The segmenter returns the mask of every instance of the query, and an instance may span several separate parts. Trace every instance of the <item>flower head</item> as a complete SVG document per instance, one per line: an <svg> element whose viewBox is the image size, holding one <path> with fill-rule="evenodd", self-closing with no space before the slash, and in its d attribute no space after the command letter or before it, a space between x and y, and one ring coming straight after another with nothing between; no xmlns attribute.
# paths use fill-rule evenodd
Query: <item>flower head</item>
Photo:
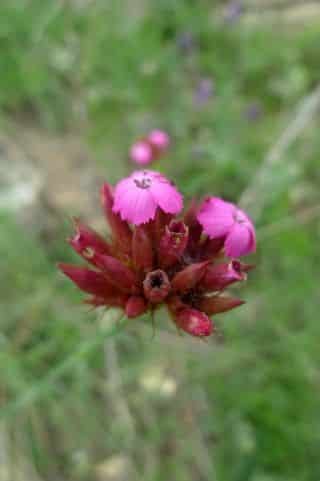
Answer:
<svg viewBox="0 0 320 481"><path fill-rule="evenodd" d="M69 244L91 267L60 263L59 268L75 285L89 296L85 302L94 306L113 306L122 308L128 319L137 318L148 311L152 313L161 305L165 305L172 320L179 330L200 338L208 336L215 331L215 325L210 316L228 311L242 305L243 301L225 294L226 287L245 280L253 265L241 263L238 259L222 261L223 245L228 256L249 251L255 242L253 225L244 213L231 204L215 198L210 199L199 209L194 201L181 219L173 216L182 209L182 197L170 181L160 174L152 171L140 171L119 182L114 190L109 184L104 184L101 190L101 199L104 212L111 231L110 238L106 239L79 221L75 221L76 233L69 240Z"/></svg>
<svg viewBox="0 0 320 481"><path fill-rule="evenodd" d="M171 182L162 175L156 172L148 170L134 172L128 177L120 181L115 187L113 212L118 213L122 219L135 225L139 225L147 222L155 218L157 207L166 213L175 214L181 211L183 205L182 196Z"/></svg>
<svg viewBox="0 0 320 481"><path fill-rule="evenodd" d="M248 254L255 251L256 247L256 241L255 230L252 222L246 213L233 204L216 197L210 197L203 204L198 214L197 218L205 233L212 239L224 238L224 242L225 252L228 257L237 257Z"/></svg>

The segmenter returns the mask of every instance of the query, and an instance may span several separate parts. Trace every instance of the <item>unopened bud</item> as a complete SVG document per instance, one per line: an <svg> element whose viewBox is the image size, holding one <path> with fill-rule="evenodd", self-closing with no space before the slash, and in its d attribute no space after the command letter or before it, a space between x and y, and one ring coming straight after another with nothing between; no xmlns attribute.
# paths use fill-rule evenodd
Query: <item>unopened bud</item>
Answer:
<svg viewBox="0 0 320 481"><path fill-rule="evenodd" d="M188 228L183 222L179 221L171 221L169 225L166 227L165 232L161 239L159 248L160 254L159 259L162 266L166 268L171 266L179 261L185 250L187 245L188 239Z"/></svg>

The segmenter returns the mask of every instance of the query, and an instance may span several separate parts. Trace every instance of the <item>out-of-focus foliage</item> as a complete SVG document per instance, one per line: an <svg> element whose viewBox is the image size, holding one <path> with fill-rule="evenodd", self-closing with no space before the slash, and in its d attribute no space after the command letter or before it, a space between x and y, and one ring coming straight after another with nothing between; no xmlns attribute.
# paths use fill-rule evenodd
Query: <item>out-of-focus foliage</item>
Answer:
<svg viewBox="0 0 320 481"><path fill-rule="evenodd" d="M0 219L0 352L1 372L0 479L43 480L111 480L110 471L125 469L125 479L163 480L276 481L316 481L320 480L319 309L319 215L304 219L303 211L320 203L320 147L317 121L308 125L299 139L283 155L280 163L270 170L254 202L261 202L263 209L257 221L259 249L253 260L258 266L239 293L249 301L242 309L216 319L224 338L206 345L166 334L167 324L164 313L156 318L158 334L153 340L150 320L136 324L104 342L98 317L80 306L80 295L56 271L55 262L72 257L64 241L65 225L48 244L19 224L12 213L2 212ZM235 201L253 181L253 175L292 117L298 104L315 88L320 76L319 44L320 20L293 26L283 18L272 24L258 12L253 22L248 11L231 24L223 19L225 5L207 1L98 1L2 0L0 6L0 120L12 119L49 129L59 135L70 130L80 131L88 139L99 168L103 168L108 179L115 182L128 168L126 158L129 144L153 126L167 129L174 139L170 155L158 167L176 180L187 198L209 192ZM212 91L205 103L197 105L195 95L201 79L212 80ZM184 47L183 38L189 38L189 48ZM25 468L33 469L26 479Z"/></svg>

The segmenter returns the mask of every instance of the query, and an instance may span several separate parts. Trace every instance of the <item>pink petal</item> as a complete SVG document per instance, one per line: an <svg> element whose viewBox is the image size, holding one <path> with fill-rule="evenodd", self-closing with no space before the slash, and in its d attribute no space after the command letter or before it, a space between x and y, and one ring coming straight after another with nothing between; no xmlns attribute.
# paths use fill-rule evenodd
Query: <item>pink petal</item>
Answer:
<svg viewBox="0 0 320 481"><path fill-rule="evenodd" d="M255 250L255 243L253 233L249 225L242 223L244 224L235 223L233 227L228 235L226 239L225 246L225 252L228 257L237 257L248 254Z"/></svg>
<svg viewBox="0 0 320 481"><path fill-rule="evenodd" d="M145 223L154 218L157 206L152 197L150 193L149 189L137 189L128 191L126 195L121 197L118 202L117 206L119 206L119 212L122 219L134 224L139 225Z"/></svg>
<svg viewBox="0 0 320 481"><path fill-rule="evenodd" d="M158 178L153 180L150 191L154 200L163 211L167 213L175 214L181 211L183 206L183 197L174 186L168 180L161 176Z"/></svg>
<svg viewBox="0 0 320 481"><path fill-rule="evenodd" d="M203 204L197 217L198 221L202 226L204 231L209 237L213 238L217 238L222 237L228 234L234 223L234 219L233 215L235 211L235 208L232 203L226 202L219 198L212 197Z"/></svg>

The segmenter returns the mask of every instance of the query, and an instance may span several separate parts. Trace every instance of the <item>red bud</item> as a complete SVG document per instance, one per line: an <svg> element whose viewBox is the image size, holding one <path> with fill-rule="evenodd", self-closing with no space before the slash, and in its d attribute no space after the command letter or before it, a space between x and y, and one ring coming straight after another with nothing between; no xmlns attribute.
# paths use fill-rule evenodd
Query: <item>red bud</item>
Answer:
<svg viewBox="0 0 320 481"><path fill-rule="evenodd" d="M173 265L180 259L184 252L186 248L188 240L188 228L183 222L179 221L171 221L169 225L166 227L165 232L161 239L160 243L159 252L159 259L161 266L166 268Z"/></svg>
<svg viewBox="0 0 320 481"><path fill-rule="evenodd" d="M125 307L125 312L127 317L129 318L133 318L137 317L141 315L146 311L148 307L147 304L143 298L144 297L136 296L131 296L128 300Z"/></svg>
<svg viewBox="0 0 320 481"><path fill-rule="evenodd" d="M209 260L204 262L196 263L190 265L175 275L172 281L172 287L177 291L182 292L190 289L194 287L201 280L204 275L207 268L210 262Z"/></svg>
<svg viewBox="0 0 320 481"><path fill-rule="evenodd" d="M214 330L214 326L212 322L206 314L195 309L191 308L187 308L178 313L175 318L175 322L178 327L188 333L194 336L199 337L206 337L210 335Z"/></svg>

